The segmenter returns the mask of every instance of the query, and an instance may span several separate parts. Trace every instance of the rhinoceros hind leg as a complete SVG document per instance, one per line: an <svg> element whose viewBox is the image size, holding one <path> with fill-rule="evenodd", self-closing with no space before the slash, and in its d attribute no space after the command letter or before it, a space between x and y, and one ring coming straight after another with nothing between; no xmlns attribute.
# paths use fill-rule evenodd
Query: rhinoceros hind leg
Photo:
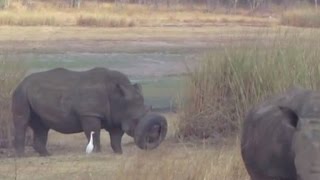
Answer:
<svg viewBox="0 0 320 180"><path fill-rule="evenodd" d="M14 146L16 153L16 154L18 157L22 157L24 156L25 146L25 142L26 132L29 120L29 114L28 110L25 114L17 114L13 113L13 118L15 130Z"/></svg>
<svg viewBox="0 0 320 180"><path fill-rule="evenodd" d="M14 146L16 154L16 156L21 157L25 156L24 155L25 147L25 143L26 131L27 125L25 124L17 124L16 122L15 127L15 133ZM14 115L13 117L17 122L19 118Z"/></svg>
<svg viewBox="0 0 320 180"><path fill-rule="evenodd" d="M17 156L20 157L24 156L25 144L26 131L30 121L30 109L27 97L26 97L24 92L21 91L21 89L18 89L13 92L12 99L12 109L13 121L15 130L14 139L14 146L16 153Z"/></svg>

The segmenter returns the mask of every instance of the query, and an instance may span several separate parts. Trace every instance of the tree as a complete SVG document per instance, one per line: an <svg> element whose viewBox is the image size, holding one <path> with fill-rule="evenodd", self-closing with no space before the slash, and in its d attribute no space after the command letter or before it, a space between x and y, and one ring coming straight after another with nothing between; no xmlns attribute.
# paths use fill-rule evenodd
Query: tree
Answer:
<svg viewBox="0 0 320 180"><path fill-rule="evenodd" d="M235 13L237 9L238 0L234 0L234 4L233 5Z"/></svg>
<svg viewBox="0 0 320 180"><path fill-rule="evenodd" d="M248 2L252 10L254 10L260 6L264 1L265 0L248 0Z"/></svg>
<svg viewBox="0 0 320 180"><path fill-rule="evenodd" d="M8 0L0 0L0 9L3 9L9 6L9 2L11 1Z"/></svg>
<svg viewBox="0 0 320 180"><path fill-rule="evenodd" d="M71 0L71 6L74 8L80 8L81 2L81 0Z"/></svg>

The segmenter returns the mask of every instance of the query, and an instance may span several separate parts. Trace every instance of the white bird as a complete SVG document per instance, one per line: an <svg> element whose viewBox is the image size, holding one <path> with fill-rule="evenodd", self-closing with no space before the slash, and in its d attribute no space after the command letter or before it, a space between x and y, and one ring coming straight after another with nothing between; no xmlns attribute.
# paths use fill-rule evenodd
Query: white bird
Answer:
<svg viewBox="0 0 320 180"><path fill-rule="evenodd" d="M86 148L86 153L88 154L92 153L92 152L94 148L93 141L93 137L94 131L91 131L90 136L90 140Z"/></svg>

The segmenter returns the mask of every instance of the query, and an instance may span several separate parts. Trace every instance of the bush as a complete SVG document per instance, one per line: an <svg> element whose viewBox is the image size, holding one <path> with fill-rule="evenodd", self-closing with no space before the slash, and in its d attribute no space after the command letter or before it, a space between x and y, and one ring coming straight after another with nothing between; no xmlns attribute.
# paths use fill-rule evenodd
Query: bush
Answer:
<svg viewBox="0 0 320 180"><path fill-rule="evenodd" d="M97 16L80 16L77 20L77 25L80 26L86 26L105 27L131 27L136 25L134 21L130 19L128 19L121 17L122 18L118 17Z"/></svg>
<svg viewBox="0 0 320 180"><path fill-rule="evenodd" d="M301 27L320 27L320 11L316 11L313 9L307 9L305 10L300 10L290 11L283 14L281 18L281 24L284 25L294 26Z"/></svg>
<svg viewBox="0 0 320 180"><path fill-rule="evenodd" d="M317 37L311 37L314 41L310 40L306 41L304 39L295 37L283 36L276 36L273 41L266 42L266 40L255 42L248 46L245 45L228 47L222 52L218 52L208 55L200 66L190 73L188 80L188 85L185 92L186 100L181 106L180 120L178 124L177 136L184 138L194 137L206 138L220 136L228 136L240 131L241 123L248 109L255 103L263 99L267 96L276 93L281 92L290 86L297 85L308 88L319 89L320 85L320 45Z"/></svg>
<svg viewBox="0 0 320 180"><path fill-rule="evenodd" d="M0 15L0 25L7 25L26 26L50 26L61 25L61 23L57 21L55 16L47 15L41 15L41 13L31 13L19 14L15 13L1 12Z"/></svg>

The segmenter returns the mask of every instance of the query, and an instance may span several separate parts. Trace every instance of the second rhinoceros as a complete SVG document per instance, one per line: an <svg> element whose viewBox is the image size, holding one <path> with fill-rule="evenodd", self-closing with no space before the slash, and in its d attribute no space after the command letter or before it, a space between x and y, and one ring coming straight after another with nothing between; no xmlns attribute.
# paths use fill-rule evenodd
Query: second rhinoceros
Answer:
<svg viewBox="0 0 320 180"><path fill-rule="evenodd" d="M42 156L50 155L46 148L48 133L50 129L66 134L84 132L89 142L90 131L94 131L93 143L96 151L100 151L100 129L105 129L110 133L111 147L115 153L122 153L121 142L122 137L125 133L134 138L136 145L142 149L151 149L155 148L162 142L166 135L167 131L167 121L163 116L156 114L150 113L144 103L141 87L139 84L132 84L126 75L120 72L104 68L94 68L83 72L69 70L62 68L56 68L49 71L34 73L26 77L17 87L13 93L12 100L12 110L15 133L14 145L17 155L20 156L24 154L26 129L29 125L34 133L34 139L33 148Z"/></svg>
<svg viewBox="0 0 320 180"><path fill-rule="evenodd" d="M243 131L241 141L241 151L245 166L252 180L320 180L320 93L313 91L300 88L293 88L252 108L247 115L243 125Z"/></svg>

